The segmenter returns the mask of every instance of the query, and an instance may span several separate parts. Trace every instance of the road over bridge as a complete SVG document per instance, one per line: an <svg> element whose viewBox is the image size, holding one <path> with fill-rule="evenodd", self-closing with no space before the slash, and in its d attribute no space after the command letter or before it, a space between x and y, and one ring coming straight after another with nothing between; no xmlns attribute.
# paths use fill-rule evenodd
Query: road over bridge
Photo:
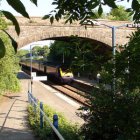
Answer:
<svg viewBox="0 0 140 140"><path fill-rule="evenodd" d="M51 25L49 20L42 20L41 17L31 17L31 19L30 20L22 17L16 17L20 25L21 31L20 36L17 36L12 25L8 27L8 33L12 35L18 43L18 48L20 48L30 43L42 40L48 40L52 39L68 37L72 35L76 35L79 37L83 38L90 39L97 44L100 44L104 46L112 46L112 29L105 26L101 25L104 24L112 26L119 26L126 23L131 23L129 22L119 21L119 22L104 20L99 20L97 21L101 24L98 26L94 26L88 25L86 30L85 27L86 26L82 26L77 22L76 22L72 24L65 24L64 20L60 20L59 22L54 21L53 25ZM135 28L122 27L118 29L117 29L115 34L116 36L116 45L123 45L127 43L129 39L128 36L137 29Z"/></svg>

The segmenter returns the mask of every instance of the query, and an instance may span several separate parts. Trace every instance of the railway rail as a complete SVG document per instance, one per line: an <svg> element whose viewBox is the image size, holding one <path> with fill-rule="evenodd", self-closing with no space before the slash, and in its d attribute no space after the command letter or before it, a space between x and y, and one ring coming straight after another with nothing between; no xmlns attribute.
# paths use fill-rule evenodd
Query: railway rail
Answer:
<svg viewBox="0 0 140 140"><path fill-rule="evenodd" d="M92 93L93 87L93 86L82 83L74 80L72 84L66 85L62 85L62 84L60 85L53 82L49 80L45 82L43 82L43 83L48 85L64 94L67 96L68 96L73 99L85 106L89 106L87 96L88 93L90 96L91 91ZM22 70L28 74L29 74L31 73L27 70L24 69Z"/></svg>
<svg viewBox="0 0 140 140"><path fill-rule="evenodd" d="M68 85L58 85L53 83L49 81L48 81L44 83L46 83L46 84L59 91L67 96L68 96L73 99L82 104L82 105L89 106L88 102L87 104L88 100L87 97L86 99L87 93L84 92L72 86Z"/></svg>

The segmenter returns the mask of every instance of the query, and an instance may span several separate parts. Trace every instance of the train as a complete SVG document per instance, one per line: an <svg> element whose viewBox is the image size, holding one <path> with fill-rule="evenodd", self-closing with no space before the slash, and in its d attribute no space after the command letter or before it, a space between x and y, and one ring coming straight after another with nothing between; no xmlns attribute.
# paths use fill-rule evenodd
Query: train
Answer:
<svg viewBox="0 0 140 140"><path fill-rule="evenodd" d="M32 70L35 71L43 73L43 75L47 75L48 79L61 84L69 84L73 82L74 76L71 70L64 64L57 64L53 62L43 62L35 60L32 60L32 62L29 60L24 61L26 60L22 61L21 60L20 64L22 67L27 69L30 70L31 63L32 65Z"/></svg>

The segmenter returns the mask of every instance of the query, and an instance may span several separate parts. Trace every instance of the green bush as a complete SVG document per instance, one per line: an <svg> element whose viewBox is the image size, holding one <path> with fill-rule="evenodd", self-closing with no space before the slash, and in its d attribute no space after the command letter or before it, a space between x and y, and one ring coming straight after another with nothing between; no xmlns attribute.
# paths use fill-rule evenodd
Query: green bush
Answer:
<svg viewBox="0 0 140 140"><path fill-rule="evenodd" d="M82 127L81 134L83 134L86 140L96 139L97 140L138 140L140 137L140 107L139 109L140 103L140 95L138 91L123 93L121 92L117 94L115 94L110 90L106 90L102 88L98 89L95 89L93 93L94 98L91 99L91 107L89 112L85 115L83 115L83 119L84 118L86 122Z"/></svg>
<svg viewBox="0 0 140 140"><path fill-rule="evenodd" d="M3 41L5 43L6 49L6 53L4 57L0 59L0 93L7 91L14 92L18 91L20 90L20 86L19 81L16 76L17 73L19 69L19 60L17 58L13 47L12 47L10 39L3 33L2 34L1 32L0 37Z"/></svg>
<svg viewBox="0 0 140 140"><path fill-rule="evenodd" d="M130 40L128 44L124 46L122 53L117 53L115 61L115 74L113 73L114 65L112 60L107 63L103 68L101 72L102 83L99 84L99 88L93 90L92 96L89 97L90 101L89 101L91 106L89 108L89 112L86 114L80 114L80 116L84 118L86 122L83 126L81 130L81 134L82 134L85 140L89 140L93 139L98 140L139 140L140 138L140 81L140 72L139 68L140 64L140 30L137 31L130 36ZM115 91L113 85L113 81L115 81Z"/></svg>
<svg viewBox="0 0 140 140"><path fill-rule="evenodd" d="M53 121L53 115L56 114L58 115L59 119L59 128L58 130L66 140L72 140L72 139L76 140L80 140L81 138L81 136L79 134L79 126L75 124L76 125L72 124L65 119L63 115L57 112L48 106L46 105L44 105L44 111L47 116L48 116L52 123ZM40 120L39 115L40 115L38 107L35 114L34 112L34 108L30 105L28 106L29 118L29 123L33 129L37 137L38 135L42 140L46 139L51 140L55 139L53 134L54 134L52 129L49 124L45 119L44 124L44 126L42 130L40 127Z"/></svg>

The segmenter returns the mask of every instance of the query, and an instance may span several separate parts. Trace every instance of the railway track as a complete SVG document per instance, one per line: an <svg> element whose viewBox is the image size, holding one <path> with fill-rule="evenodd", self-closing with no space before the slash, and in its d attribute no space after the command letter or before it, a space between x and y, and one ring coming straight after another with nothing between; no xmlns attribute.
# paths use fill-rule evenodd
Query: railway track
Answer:
<svg viewBox="0 0 140 140"><path fill-rule="evenodd" d="M43 82L43 83L48 85L64 94L67 96L68 96L73 99L82 104L85 106L89 106L87 97L87 94L90 94L92 92L93 86L90 86L86 84L78 82L79 81L75 81L70 85L61 85L54 83L53 82L48 80L49 81ZM31 73L26 70L23 71L26 72L27 74Z"/></svg>
<svg viewBox="0 0 140 140"><path fill-rule="evenodd" d="M86 106L90 106L89 105L88 102L87 104L88 100L86 97L87 94L86 93L75 88L69 85L58 85L53 83L49 81L48 81L44 83L59 91L67 96L68 96L73 99L82 104Z"/></svg>

